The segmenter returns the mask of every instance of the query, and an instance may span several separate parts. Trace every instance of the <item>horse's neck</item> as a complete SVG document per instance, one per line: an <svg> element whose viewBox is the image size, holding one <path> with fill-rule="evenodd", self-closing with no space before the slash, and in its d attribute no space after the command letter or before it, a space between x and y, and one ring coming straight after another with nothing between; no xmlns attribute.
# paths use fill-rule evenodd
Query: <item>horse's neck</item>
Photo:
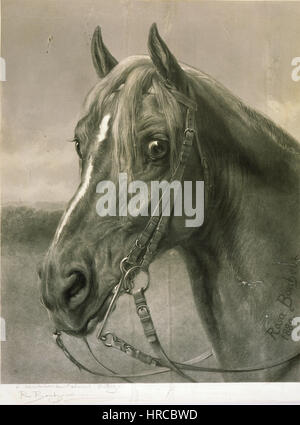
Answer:
<svg viewBox="0 0 300 425"><path fill-rule="evenodd" d="M300 315L300 292L296 275L300 264L297 257L298 221L299 182L296 174L297 148L293 140L259 116L244 111L239 117L240 106L232 107L219 101L218 105L213 105L217 98L211 100L211 106L218 110L219 115L223 109L222 136L215 140L210 140L210 148L206 152L212 163L207 162L213 199L208 199L209 205L204 227L200 230L196 240L190 242L185 245L190 273L199 311L220 361L231 366L254 366L280 358L300 349L291 338L290 319Z"/></svg>
<svg viewBox="0 0 300 425"><path fill-rule="evenodd" d="M211 234L215 236L216 222L220 224L218 239L223 236L225 245L238 252L244 259L250 252L252 257L257 256L261 259L262 254L259 250L260 245L266 243L269 247L263 246L272 256L281 253L283 241L289 242L284 251L287 255L296 255L294 242L298 235L295 231L298 220L300 157L300 144L268 119L247 107L223 87L212 80L208 79L201 83L199 117L198 115L200 155L204 155L208 173L205 185L208 185L207 198L207 221L211 226L212 230ZM289 246L293 252L288 251Z"/></svg>
<svg viewBox="0 0 300 425"><path fill-rule="evenodd" d="M226 150L218 156L220 161L218 169L223 169L218 177L220 181L215 183L216 188L215 198L217 202L219 197L221 207L218 211L218 222L222 223L223 244L227 247L226 257L235 270L243 280L251 279L261 281L264 273L270 274L270 269L274 262L292 260L298 253L298 233L296 229L298 224L299 180L299 151L294 150L293 141L286 134L286 140L279 129L277 135L270 130L268 122L262 121L262 127L253 130L251 120L249 126L242 128L238 123L235 129L231 131L234 141L234 149L238 155L231 155L227 161Z"/></svg>

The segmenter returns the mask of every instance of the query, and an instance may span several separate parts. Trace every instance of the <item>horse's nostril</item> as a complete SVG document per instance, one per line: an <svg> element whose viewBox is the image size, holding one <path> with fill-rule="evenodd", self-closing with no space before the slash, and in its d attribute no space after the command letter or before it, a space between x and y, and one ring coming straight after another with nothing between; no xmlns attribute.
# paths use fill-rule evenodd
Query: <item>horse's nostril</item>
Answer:
<svg viewBox="0 0 300 425"><path fill-rule="evenodd" d="M64 292L64 299L65 303L69 309L74 309L80 305L86 298L89 292L88 282L84 274L80 271L74 271L69 274L68 281L69 281L68 288Z"/></svg>

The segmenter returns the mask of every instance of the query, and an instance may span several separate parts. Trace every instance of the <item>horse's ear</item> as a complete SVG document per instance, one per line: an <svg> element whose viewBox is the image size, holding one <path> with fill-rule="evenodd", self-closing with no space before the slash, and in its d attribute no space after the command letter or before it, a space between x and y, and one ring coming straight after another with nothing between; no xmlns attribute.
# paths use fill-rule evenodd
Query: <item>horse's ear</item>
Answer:
<svg viewBox="0 0 300 425"><path fill-rule="evenodd" d="M159 35L156 23L153 23L150 29L148 41L148 46L151 58L153 63L157 69L159 73L166 83L175 86L177 90L178 90L184 93L186 92L187 84L186 78L184 72L177 61L173 54L171 53L166 44Z"/></svg>
<svg viewBox="0 0 300 425"><path fill-rule="evenodd" d="M100 78L105 77L118 62L111 54L108 50L104 44L102 39L101 30L99 26L95 30L92 38L91 47L92 58L95 69Z"/></svg>

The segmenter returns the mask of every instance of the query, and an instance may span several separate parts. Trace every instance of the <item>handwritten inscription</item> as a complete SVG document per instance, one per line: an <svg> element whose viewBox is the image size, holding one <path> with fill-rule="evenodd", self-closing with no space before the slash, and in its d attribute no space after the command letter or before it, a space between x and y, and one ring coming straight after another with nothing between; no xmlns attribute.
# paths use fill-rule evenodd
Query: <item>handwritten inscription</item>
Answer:
<svg viewBox="0 0 300 425"><path fill-rule="evenodd" d="M265 324L266 332L273 340L277 340L278 338L282 338L286 340L290 340L294 331L295 325L294 318L295 320L295 310L294 295L298 284L297 277L297 267L300 260L298 255L288 262L278 262L274 264L284 267L285 270L281 279L285 284L284 288L279 293L276 298L276 303L283 308L271 323Z"/></svg>
<svg viewBox="0 0 300 425"><path fill-rule="evenodd" d="M274 340L278 339L278 337L280 337L286 340L288 340L291 338L291 334L293 330L293 324L292 326L293 317L290 317L286 314L281 312L277 317L271 326L267 328L266 333L271 336Z"/></svg>
<svg viewBox="0 0 300 425"><path fill-rule="evenodd" d="M278 302L288 309L289 311L293 312L294 310L294 306L292 297L295 289L297 285L297 281L296 276L291 276L287 278L283 278L284 280L288 282L288 283L285 289L281 292L280 293L277 298L277 302Z"/></svg>

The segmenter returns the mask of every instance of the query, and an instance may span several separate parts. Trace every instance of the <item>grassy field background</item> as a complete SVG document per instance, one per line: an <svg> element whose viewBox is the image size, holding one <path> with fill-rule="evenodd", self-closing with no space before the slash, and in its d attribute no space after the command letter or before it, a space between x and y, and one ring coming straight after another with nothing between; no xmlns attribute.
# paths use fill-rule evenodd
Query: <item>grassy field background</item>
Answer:
<svg viewBox="0 0 300 425"><path fill-rule="evenodd" d="M96 377L80 370L67 359L55 344L51 334L53 330L46 311L39 301L39 284L36 271L46 252L62 212L56 205L39 205L35 208L13 205L2 208L1 292L1 316L6 320L6 341L1 342L1 383L89 383L120 382L120 379ZM151 283L147 296L154 322L163 345L167 352L174 360L183 361L197 356L209 348L209 343L205 336L196 311L186 269L178 253L174 250L170 250L153 262L150 269ZM146 352L151 353L138 320L131 297L124 295L119 299L117 307L110 320L108 329L115 332L118 336ZM94 334L89 337L89 341L96 354L102 362L119 373L135 373L149 368L112 348L107 348L97 341ZM77 358L96 370L101 372L101 367L96 365L81 340L64 336L66 344ZM136 378L134 382L182 382L181 378L171 373L167 373L145 378ZM218 374L196 373L192 375L201 382L217 382L222 380ZM209 358L202 365L215 365L214 358Z"/></svg>

